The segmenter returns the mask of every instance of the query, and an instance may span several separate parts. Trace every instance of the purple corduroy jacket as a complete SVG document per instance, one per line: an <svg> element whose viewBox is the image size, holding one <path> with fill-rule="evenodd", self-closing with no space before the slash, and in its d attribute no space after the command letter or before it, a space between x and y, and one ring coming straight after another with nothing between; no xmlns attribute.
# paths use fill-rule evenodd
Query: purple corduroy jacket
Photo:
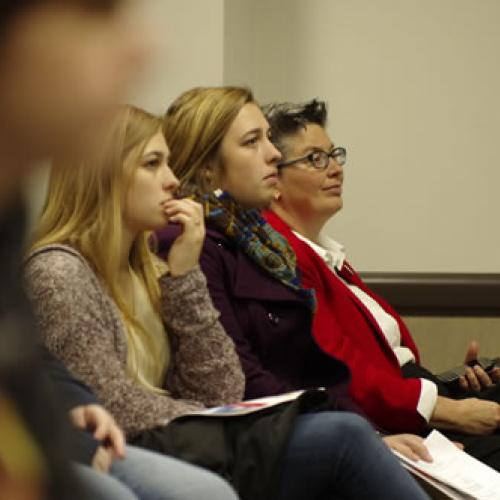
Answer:
<svg viewBox="0 0 500 500"><path fill-rule="evenodd" d="M312 313L303 298L291 289L269 275L223 234L208 227L200 262L203 271L207 278L209 291L215 306L221 313L220 321L235 343L246 378L245 398L249 399L283 393L299 389L325 387L329 392L332 409L363 413L349 396L350 371L344 363L324 353L316 343L311 333ZM157 233L159 254L164 257L180 231L178 226L170 225Z"/></svg>

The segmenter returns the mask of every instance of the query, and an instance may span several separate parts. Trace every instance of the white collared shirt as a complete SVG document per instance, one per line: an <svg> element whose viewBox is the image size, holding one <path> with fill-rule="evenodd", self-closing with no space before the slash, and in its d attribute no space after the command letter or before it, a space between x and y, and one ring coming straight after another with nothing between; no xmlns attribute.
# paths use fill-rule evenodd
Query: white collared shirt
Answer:
<svg viewBox="0 0 500 500"><path fill-rule="evenodd" d="M412 351L408 348L401 345L401 334L398 323L395 318L384 310L378 302L356 285L351 284L345 281L338 273L342 268L346 257L344 246L322 233L319 238L319 244L315 243L294 231L294 233L298 238L306 243L321 257L330 269L340 280L363 304L368 310L380 328L394 352L400 366L410 362L415 362L415 357ZM417 407L417 411L428 421L429 421L437 401L437 388L434 383L426 379L421 379L421 393Z"/></svg>

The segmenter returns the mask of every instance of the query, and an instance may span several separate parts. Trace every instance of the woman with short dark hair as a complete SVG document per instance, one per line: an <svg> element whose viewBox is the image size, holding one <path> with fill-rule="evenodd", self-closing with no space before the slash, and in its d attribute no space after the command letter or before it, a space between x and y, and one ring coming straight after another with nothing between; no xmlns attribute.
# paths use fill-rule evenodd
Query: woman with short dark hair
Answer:
<svg viewBox="0 0 500 500"><path fill-rule="evenodd" d="M500 367L487 374L478 364L473 371L469 366L460 388L451 389L420 365L418 350L403 320L386 302L367 287L347 260L344 247L323 233L324 224L343 208L342 191L346 150L332 142L326 129L327 111L325 102L313 100L303 104L277 103L265 107L266 116L270 124L273 140L283 156L278 166L280 173L276 196L266 217L270 224L285 237L294 249L304 286L315 291L317 308L311 332L325 352L345 362L351 368L353 397L375 424L391 432L422 432L427 425L451 432L450 437L465 444L466 450L495 468L500 469L500 438L498 431L500 420L500 387L496 385L500 377ZM484 392L470 391L476 386L484 385Z"/></svg>

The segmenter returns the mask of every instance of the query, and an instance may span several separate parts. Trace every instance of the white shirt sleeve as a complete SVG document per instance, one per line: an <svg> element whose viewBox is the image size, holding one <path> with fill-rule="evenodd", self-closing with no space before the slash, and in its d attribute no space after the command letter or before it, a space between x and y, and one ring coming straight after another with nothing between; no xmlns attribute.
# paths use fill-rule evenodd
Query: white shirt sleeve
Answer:
<svg viewBox="0 0 500 500"><path fill-rule="evenodd" d="M436 384L429 380L425 379L421 379L421 390L417 408L418 413L428 422L429 422L432 415L436 406L438 393Z"/></svg>

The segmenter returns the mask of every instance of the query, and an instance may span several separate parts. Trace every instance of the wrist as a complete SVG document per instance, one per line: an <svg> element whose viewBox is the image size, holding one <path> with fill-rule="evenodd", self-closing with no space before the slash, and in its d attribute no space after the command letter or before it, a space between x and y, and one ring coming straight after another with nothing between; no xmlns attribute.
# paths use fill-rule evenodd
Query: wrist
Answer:
<svg viewBox="0 0 500 500"><path fill-rule="evenodd" d="M190 266L177 266L172 267L169 263L168 268L168 270L165 276L169 276L173 278L176 278L184 276L193 270L198 266L198 263L195 263Z"/></svg>
<svg viewBox="0 0 500 500"><path fill-rule="evenodd" d="M456 429L460 428L459 421L459 417L462 412L462 401L448 398L442 396L438 396L434 410L429 423L434 427L444 429Z"/></svg>

